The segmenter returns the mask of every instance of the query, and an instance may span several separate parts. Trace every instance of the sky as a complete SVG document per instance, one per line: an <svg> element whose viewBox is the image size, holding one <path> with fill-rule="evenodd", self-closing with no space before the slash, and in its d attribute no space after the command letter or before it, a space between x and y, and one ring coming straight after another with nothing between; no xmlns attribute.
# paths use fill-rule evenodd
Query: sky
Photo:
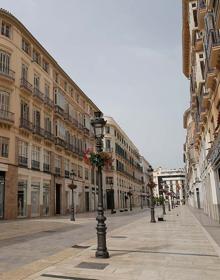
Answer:
<svg viewBox="0 0 220 280"><path fill-rule="evenodd" d="M106 116L112 116L137 147L142 155L155 167L174 168L183 167L183 144L185 140L185 132L183 128L183 114L189 104L189 84L182 72L182 43L181 39L182 9L180 0L35 0L0 0L1 8L8 10L16 16L55 59L60 65L99 108Z"/></svg>

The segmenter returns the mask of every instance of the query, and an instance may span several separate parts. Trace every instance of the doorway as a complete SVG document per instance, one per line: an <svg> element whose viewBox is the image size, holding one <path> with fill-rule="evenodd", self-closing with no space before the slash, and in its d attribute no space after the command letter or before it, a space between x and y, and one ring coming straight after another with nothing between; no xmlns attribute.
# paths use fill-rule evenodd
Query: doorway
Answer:
<svg viewBox="0 0 220 280"><path fill-rule="evenodd" d="M4 217L4 204L5 188L5 174L4 172L0 172L0 219L3 219Z"/></svg>
<svg viewBox="0 0 220 280"><path fill-rule="evenodd" d="M200 203L200 199L199 188L196 188L196 192L197 204L198 209L200 209L201 208Z"/></svg>
<svg viewBox="0 0 220 280"><path fill-rule="evenodd" d="M85 192L85 211L89 212L87 211L91 210L89 208L89 192Z"/></svg>
<svg viewBox="0 0 220 280"><path fill-rule="evenodd" d="M59 215L61 214L61 186L60 184L56 184L56 214Z"/></svg>

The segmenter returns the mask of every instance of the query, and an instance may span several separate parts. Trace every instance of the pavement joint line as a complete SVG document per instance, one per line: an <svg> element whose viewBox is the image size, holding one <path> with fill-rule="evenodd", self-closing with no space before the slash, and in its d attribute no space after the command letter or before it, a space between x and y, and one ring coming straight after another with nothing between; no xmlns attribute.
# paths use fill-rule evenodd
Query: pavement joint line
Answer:
<svg viewBox="0 0 220 280"><path fill-rule="evenodd" d="M160 251L140 250L133 250L117 249L108 249L108 251L118 252L133 253L138 253L161 254L175 255L192 256L210 257L219 257L218 255L208 254L193 253L175 252Z"/></svg>
<svg viewBox="0 0 220 280"><path fill-rule="evenodd" d="M205 228L194 214L190 209L191 208L187 207L188 210L192 215L194 219L198 225L202 230L211 244L214 249L220 258L220 248L216 241L214 239L211 235Z"/></svg>

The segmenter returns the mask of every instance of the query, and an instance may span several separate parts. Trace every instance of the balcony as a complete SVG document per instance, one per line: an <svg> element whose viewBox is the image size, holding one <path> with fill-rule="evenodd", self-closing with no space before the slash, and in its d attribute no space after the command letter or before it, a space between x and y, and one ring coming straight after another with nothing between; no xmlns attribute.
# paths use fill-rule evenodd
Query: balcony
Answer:
<svg viewBox="0 0 220 280"><path fill-rule="evenodd" d="M209 67L208 62L207 63L206 61L204 74L205 78L205 82L206 88L209 88L214 89L216 81L216 74L214 69Z"/></svg>
<svg viewBox="0 0 220 280"><path fill-rule="evenodd" d="M33 90L33 88L32 84L29 83L26 79L22 78L20 82L20 87L25 93L32 94Z"/></svg>
<svg viewBox="0 0 220 280"><path fill-rule="evenodd" d="M208 109L210 103L209 99L210 101L210 93L206 91L204 93L203 91L202 105L203 108Z"/></svg>
<svg viewBox="0 0 220 280"><path fill-rule="evenodd" d="M66 142L62 139L56 136L55 139L55 145L59 146L63 148L67 147L66 146Z"/></svg>
<svg viewBox="0 0 220 280"><path fill-rule="evenodd" d="M206 1L204 0L198 0L198 9L197 14L198 22L198 26L200 30L204 29L205 24L204 23L204 19L206 12Z"/></svg>
<svg viewBox="0 0 220 280"><path fill-rule="evenodd" d="M33 134L35 134L41 137L44 137L44 129L42 129L39 125L35 124L33 124Z"/></svg>
<svg viewBox="0 0 220 280"><path fill-rule="evenodd" d="M216 67L219 66L219 62L218 62L220 54L220 35L218 30L210 29L207 36L205 41L205 45L207 52L207 57L209 62L210 68Z"/></svg>
<svg viewBox="0 0 220 280"><path fill-rule="evenodd" d="M70 123L71 125L73 123L73 119L71 115L67 112L65 112L64 115L64 119Z"/></svg>
<svg viewBox="0 0 220 280"><path fill-rule="evenodd" d="M108 153L112 153L113 151L113 147L106 147L105 146L104 151Z"/></svg>
<svg viewBox="0 0 220 280"><path fill-rule="evenodd" d="M4 81L6 81L10 83L14 82L15 78L15 72L11 70L6 68L5 69L1 68L3 69L0 69L0 79Z"/></svg>
<svg viewBox="0 0 220 280"><path fill-rule="evenodd" d="M58 116L64 117L64 111L60 106L56 105L54 106L55 114Z"/></svg>
<svg viewBox="0 0 220 280"><path fill-rule="evenodd" d="M84 130L84 125L83 125L80 123L78 123L78 126L79 130L83 132Z"/></svg>
<svg viewBox="0 0 220 280"><path fill-rule="evenodd" d="M44 130L44 137L45 139L50 141L53 142L54 141L54 137L52 133L50 131Z"/></svg>
<svg viewBox="0 0 220 280"><path fill-rule="evenodd" d="M14 124L14 113L8 111L2 110L0 110L0 122L6 124L10 125Z"/></svg>
<svg viewBox="0 0 220 280"><path fill-rule="evenodd" d="M65 149L69 151L74 152L74 145L70 144L71 143L66 143Z"/></svg>
<svg viewBox="0 0 220 280"><path fill-rule="evenodd" d="M30 132L34 131L33 130L33 124L28 120L24 118L21 118L20 121L20 128L24 129Z"/></svg>
<svg viewBox="0 0 220 280"><path fill-rule="evenodd" d="M43 164L43 171L47 173L50 173L50 164L44 163Z"/></svg>
<svg viewBox="0 0 220 280"><path fill-rule="evenodd" d="M36 100L40 102L44 102L44 95L39 89L35 87L33 92L33 96Z"/></svg>
<svg viewBox="0 0 220 280"><path fill-rule="evenodd" d="M55 167L55 175L57 176L61 176L61 168L59 167Z"/></svg>
<svg viewBox="0 0 220 280"><path fill-rule="evenodd" d="M49 109L53 109L54 107L54 105L53 100L52 100L47 96L45 94L44 99L44 105L48 107Z"/></svg>
<svg viewBox="0 0 220 280"><path fill-rule="evenodd" d="M35 160L32 160L31 163L31 168L35 170L40 170L40 162Z"/></svg>
<svg viewBox="0 0 220 280"><path fill-rule="evenodd" d="M28 158L24 156L18 156L18 165L24 167L28 167Z"/></svg>
<svg viewBox="0 0 220 280"><path fill-rule="evenodd" d="M213 166L219 159L220 149L220 134L219 132L213 143L207 155L207 159L209 163L210 162Z"/></svg>
<svg viewBox="0 0 220 280"><path fill-rule="evenodd" d="M198 52L202 51L203 49L203 37L201 31L200 31L197 29L193 29L192 34L192 45L195 51Z"/></svg>

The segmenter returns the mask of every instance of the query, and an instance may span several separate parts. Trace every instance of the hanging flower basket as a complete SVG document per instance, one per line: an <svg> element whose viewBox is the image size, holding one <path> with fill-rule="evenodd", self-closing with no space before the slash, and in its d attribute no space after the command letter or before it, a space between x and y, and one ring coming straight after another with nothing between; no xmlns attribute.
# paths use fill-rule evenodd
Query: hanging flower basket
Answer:
<svg viewBox="0 0 220 280"><path fill-rule="evenodd" d="M112 155L106 152L94 153L92 150L88 149L84 154L84 161L89 165L95 166L98 167L105 167L103 166L110 168L112 167L113 160Z"/></svg>

